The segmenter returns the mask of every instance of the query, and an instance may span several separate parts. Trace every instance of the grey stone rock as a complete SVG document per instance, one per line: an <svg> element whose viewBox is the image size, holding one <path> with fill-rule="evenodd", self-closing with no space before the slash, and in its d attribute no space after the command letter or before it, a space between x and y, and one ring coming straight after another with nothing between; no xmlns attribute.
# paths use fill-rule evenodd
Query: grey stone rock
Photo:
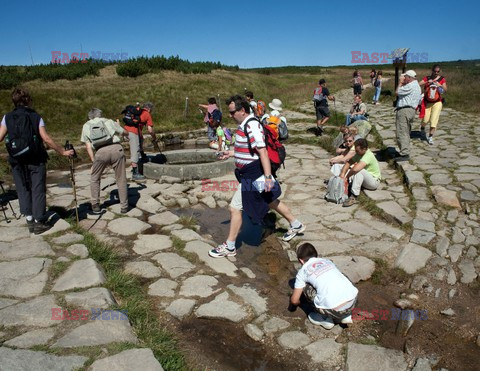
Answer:
<svg viewBox="0 0 480 371"><path fill-rule="evenodd" d="M397 243L387 240L381 240L377 241L368 241L361 245L355 247L355 248L364 252L369 256L378 257L384 257L391 251L395 249L398 245Z"/></svg>
<svg viewBox="0 0 480 371"><path fill-rule="evenodd" d="M283 348L290 349L298 349L306 346L311 343L310 338L305 334L299 331L289 331L291 332L286 332L282 334L277 338L278 342Z"/></svg>
<svg viewBox="0 0 480 371"><path fill-rule="evenodd" d="M445 237L443 237L439 239L436 245L436 250L437 254L441 257L445 257L447 255L447 251L450 243L449 244L449 239Z"/></svg>
<svg viewBox="0 0 480 371"><path fill-rule="evenodd" d="M257 326L254 324L250 324L252 323L245 325L244 329L247 335L251 338L256 341L261 341L263 338L264 334L262 330Z"/></svg>
<svg viewBox="0 0 480 371"><path fill-rule="evenodd" d="M190 229L183 229L179 230L176 230L172 231L172 235L173 235L184 241L188 242L191 241L200 241L203 239L202 238L199 234L194 231Z"/></svg>
<svg viewBox="0 0 480 371"><path fill-rule="evenodd" d="M406 272L410 274L414 273L425 266L428 260L432 255L431 251L423 247L416 245L412 243L408 243L402 250L398 256L395 263L395 267L401 268Z"/></svg>
<svg viewBox="0 0 480 371"><path fill-rule="evenodd" d="M268 334L280 331L286 329L291 326L290 322L289 322L277 317L272 317L263 323L263 327L264 331Z"/></svg>
<svg viewBox="0 0 480 371"><path fill-rule="evenodd" d="M461 201L474 202L478 200L479 199L472 191L468 190L464 190L460 192L460 197Z"/></svg>
<svg viewBox="0 0 480 371"><path fill-rule="evenodd" d="M317 241L309 241L315 248L320 256L326 256L334 254L345 253L351 250L351 246L345 244L337 241L331 240L321 240ZM295 260L292 261L297 261L296 256L296 252L292 251L295 255Z"/></svg>
<svg viewBox="0 0 480 371"><path fill-rule="evenodd" d="M430 264L434 266L438 266L442 267L448 265L448 261L446 259L439 256L435 256L430 260Z"/></svg>
<svg viewBox="0 0 480 371"><path fill-rule="evenodd" d="M143 196L142 194L142 196L137 202L135 206L139 209L149 213L154 214L165 209L163 205L158 201L154 198L150 196Z"/></svg>
<svg viewBox="0 0 480 371"><path fill-rule="evenodd" d="M449 299L452 299L455 295L457 291L454 287L453 289L450 289L448 295Z"/></svg>
<svg viewBox="0 0 480 371"><path fill-rule="evenodd" d="M447 274L447 272L446 270L442 268L443 269L439 269L435 275L435 279L440 280L438 281L443 281L445 278Z"/></svg>
<svg viewBox="0 0 480 371"><path fill-rule="evenodd" d="M128 217L124 217L113 220L108 223L108 228L110 232L124 236L128 236L142 233L151 227L151 225L143 222L136 218Z"/></svg>
<svg viewBox="0 0 480 371"><path fill-rule="evenodd" d="M454 270L452 269L454 268L450 268L449 273L448 271L447 282L450 285L454 285L457 281L456 275Z"/></svg>
<svg viewBox="0 0 480 371"><path fill-rule="evenodd" d="M367 258L360 256L334 256L329 258L337 267L340 271L344 274L354 283L356 283L362 280L366 280L370 278L373 273L375 269L375 263L371 260Z"/></svg>
<svg viewBox="0 0 480 371"><path fill-rule="evenodd" d="M67 304L74 307L90 309L88 308L97 308L106 309L111 306L116 304L114 297L108 289L101 287L99 288L92 288L81 292L77 292L67 293L65 296L65 300Z"/></svg>
<svg viewBox="0 0 480 371"><path fill-rule="evenodd" d="M67 248L67 252L71 253L73 255L83 258L87 258L89 254L88 251L87 247L83 244L73 244Z"/></svg>
<svg viewBox="0 0 480 371"><path fill-rule="evenodd" d="M203 204L210 208L215 208L216 206L216 202L212 195L211 197L210 195L208 196L203 198L198 201Z"/></svg>
<svg viewBox="0 0 480 371"><path fill-rule="evenodd" d="M374 191L364 190L365 194L371 199L375 201L393 200L393 198L391 192L384 190L378 190Z"/></svg>
<svg viewBox="0 0 480 371"><path fill-rule="evenodd" d="M23 259L32 257L53 256L55 255L54 251L51 249L49 244L40 237L31 238L15 240L11 242L0 242L0 260L10 261Z"/></svg>
<svg viewBox="0 0 480 371"><path fill-rule="evenodd" d="M477 250L474 246L470 246L466 254L465 253L465 258L470 259L474 259L477 255Z"/></svg>
<svg viewBox="0 0 480 371"><path fill-rule="evenodd" d="M453 228L452 242L456 244L462 243L465 241L465 237L460 228L456 227L457 228Z"/></svg>
<svg viewBox="0 0 480 371"><path fill-rule="evenodd" d="M365 371L377 370L388 371L407 370L407 364L404 356L402 352L397 350L388 349L373 345L367 345L352 343L348 344L346 370Z"/></svg>
<svg viewBox="0 0 480 371"><path fill-rule="evenodd" d="M466 239L465 244L468 246L480 246L480 239L476 236L468 236Z"/></svg>
<svg viewBox="0 0 480 371"><path fill-rule="evenodd" d="M387 202L382 202L376 205L394 220L401 224L405 224L411 221L412 217L406 213L402 207L397 203L393 201L385 201Z"/></svg>
<svg viewBox="0 0 480 371"><path fill-rule="evenodd" d="M181 298L173 301L171 303L165 310L167 312L178 319L182 319L184 317L189 315L192 311L195 305L196 301L192 299L185 299Z"/></svg>
<svg viewBox="0 0 480 371"><path fill-rule="evenodd" d="M52 308L58 307L52 295L38 297L29 301L12 305L0 310L0 325L7 327L17 326L38 327L44 328L59 324L60 321L52 320Z"/></svg>
<svg viewBox="0 0 480 371"><path fill-rule="evenodd" d="M190 271L196 267L186 259L177 254L173 253L160 253L152 257L152 259L158 262L162 267L172 278L176 278Z"/></svg>
<svg viewBox="0 0 480 371"><path fill-rule="evenodd" d="M462 255L463 247L462 245L457 244L452 246L448 249L448 255L449 255L451 260L453 263L457 262L460 256Z"/></svg>
<svg viewBox="0 0 480 371"><path fill-rule="evenodd" d="M406 234L401 229L393 227L390 225L380 221L374 220L368 220L364 223L371 227L375 229L381 233L392 237L397 240L398 240L404 236Z"/></svg>
<svg viewBox="0 0 480 371"><path fill-rule="evenodd" d="M25 350L15 350L4 347L0 348L1 369L2 371L37 370L63 371L70 370L80 369L88 359L87 357L79 356L56 356L45 352Z"/></svg>
<svg viewBox="0 0 480 371"><path fill-rule="evenodd" d="M82 235L74 233L68 233L56 238L52 239L52 242L57 245L70 244L82 241L84 238Z"/></svg>
<svg viewBox="0 0 480 371"><path fill-rule="evenodd" d="M251 269L250 269L246 267L242 267L241 269L240 267L240 271L242 271L247 277L251 279L255 279L256 277L256 276Z"/></svg>
<svg viewBox="0 0 480 371"><path fill-rule="evenodd" d="M230 300L228 293L224 292L216 297L213 301L202 305L195 311L195 315L199 318L225 319L233 322L237 323L241 321L247 317L247 312L238 304Z"/></svg>
<svg viewBox="0 0 480 371"><path fill-rule="evenodd" d="M347 231L355 235L366 236L376 236L378 233L370 228L369 228L364 224L357 221L350 220L350 221L343 222L337 225L339 229L343 231Z"/></svg>
<svg viewBox="0 0 480 371"><path fill-rule="evenodd" d="M0 309L2 309L17 303L18 301L19 300L10 299L0 298Z"/></svg>
<svg viewBox="0 0 480 371"><path fill-rule="evenodd" d="M125 266L125 272L131 274L145 278L153 278L161 276L161 270L156 266L152 263L148 261L138 261L134 262L127 262Z"/></svg>
<svg viewBox="0 0 480 371"><path fill-rule="evenodd" d="M407 170L406 172L405 170L405 178L410 188L414 185L426 185L426 181L425 180L422 172L418 171Z"/></svg>
<svg viewBox="0 0 480 371"><path fill-rule="evenodd" d="M162 250L168 249L172 247L172 242L169 236L155 234L151 235L139 235L135 241L133 248L134 252L140 255L143 255Z"/></svg>
<svg viewBox="0 0 480 371"><path fill-rule="evenodd" d="M163 371L163 368L154 355L151 349L147 348L142 348L140 349L130 349L109 357L97 360L90 366L89 371L111 371L113 370L118 371L144 370L149 371Z"/></svg>
<svg viewBox="0 0 480 371"><path fill-rule="evenodd" d="M47 231L41 234L43 236L51 235L54 234L68 230L72 227L71 226L68 222L63 219L58 219L60 220L56 221L52 228L51 228Z"/></svg>
<svg viewBox="0 0 480 371"><path fill-rule="evenodd" d="M342 353L343 345L330 338L325 339L321 339L305 347L305 349L308 353L312 359L312 361L320 364L324 367L334 367L343 364L343 360Z"/></svg>
<svg viewBox="0 0 480 371"><path fill-rule="evenodd" d="M440 313L446 316L455 316L456 314L454 310L450 308L444 310L443 309Z"/></svg>
<svg viewBox="0 0 480 371"><path fill-rule="evenodd" d="M30 234L27 227L10 227L6 228L1 228L0 231L0 241L9 242L30 237Z"/></svg>
<svg viewBox="0 0 480 371"><path fill-rule="evenodd" d="M86 288L103 284L106 280L103 270L92 258L75 261L57 280L51 291L65 291L77 288Z"/></svg>
<svg viewBox="0 0 480 371"><path fill-rule="evenodd" d="M458 264L458 268L459 268L462 274L462 276L460 280L462 283L467 284L472 283L477 277L477 273L475 272L475 268L472 260L468 260L464 259Z"/></svg>
<svg viewBox="0 0 480 371"><path fill-rule="evenodd" d="M456 194L456 192L448 190L443 187L439 186L435 186L431 188L432 192L437 203L452 207L459 209L461 209L461 206Z"/></svg>
<svg viewBox="0 0 480 371"><path fill-rule="evenodd" d="M412 371L431 371L432 369L430 362L427 358L418 358Z"/></svg>
<svg viewBox="0 0 480 371"><path fill-rule="evenodd" d="M419 229L421 230L430 232L435 233L435 224L432 222L424 220L418 219L414 219L413 222L413 226L415 229Z"/></svg>
<svg viewBox="0 0 480 371"><path fill-rule="evenodd" d="M420 276L415 276L411 283L410 288L416 291L421 291L425 288L429 286L429 284L427 278L424 276L418 275Z"/></svg>
<svg viewBox="0 0 480 371"><path fill-rule="evenodd" d="M414 230L410 239L411 244L412 243L421 244L427 244L436 237L435 233L428 232L423 230L415 229Z"/></svg>
<svg viewBox="0 0 480 371"><path fill-rule="evenodd" d="M430 200L430 199L427 193L427 189L423 187L412 187L412 189L411 190L413 195L416 200L426 201Z"/></svg>
<svg viewBox="0 0 480 371"><path fill-rule="evenodd" d="M23 348L29 348L38 345L43 345L47 343L54 337L55 333L53 329L50 328L46 329L40 329L34 330L24 333L21 335L7 341L3 344L10 347Z"/></svg>
<svg viewBox="0 0 480 371"><path fill-rule="evenodd" d="M234 294L238 296L247 304L251 306L256 316L259 316L267 311L267 299L260 296L254 288L245 285L241 287L237 287L231 284L227 286L229 290L231 290Z"/></svg>
<svg viewBox="0 0 480 371"><path fill-rule="evenodd" d="M198 275L186 279L183 283L181 288L179 294L180 295L188 297L196 296L201 297L207 297L219 291L219 289L213 289L213 286L216 286L218 284L218 280L212 276L204 275Z"/></svg>
<svg viewBox="0 0 480 371"><path fill-rule="evenodd" d="M447 214L447 221L454 223L456 220L458 216L458 210L449 210Z"/></svg>
<svg viewBox="0 0 480 371"><path fill-rule="evenodd" d="M148 223L157 225L164 226L176 223L179 219L179 217L169 211L167 211L151 216L148 219Z"/></svg>
<svg viewBox="0 0 480 371"><path fill-rule="evenodd" d="M198 256L200 260L216 272L219 273L225 274L232 277L237 277L237 268L234 263L233 263L227 259L213 259L208 256L208 252L213 247L204 242L198 241L191 241L186 244L185 249L186 252L194 253Z"/></svg>
<svg viewBox="0 0 480 371"><path fill-rule="evenodd" d="M148 294L152 296L173 297L175 296L175 290L178 285L176 282L168 279L162 279L162 278L149 285L148 292Z"/></svg>
<svg viewBox="0 0 480 371"><path fill-rule="evenodd" d="M48 279L48 269L52 262L50 259L42 258L29 258L24 260L0 263L0 295L17 297L22 298L27 298L38 295L42 292Z"/></svg>
<svg viewBox="0 0 480 371"><path fill-rule="evenodd" d="M84 346L91 346L107 344L115 342L124 342L137 343L137 339L133 332L127 317L122 313L111 311L110 316L115 316L120 319L103 319L103 315L92 321L76 328L59 339L52 347L69 348Z"/></svg>
<svg viewBox="0 0 480 371"><path fill-rule="evenodd" d="M445 174L434 174L430 176L430 179L433 185L447 185L452 183L452 178L449 176Z"/></svg>

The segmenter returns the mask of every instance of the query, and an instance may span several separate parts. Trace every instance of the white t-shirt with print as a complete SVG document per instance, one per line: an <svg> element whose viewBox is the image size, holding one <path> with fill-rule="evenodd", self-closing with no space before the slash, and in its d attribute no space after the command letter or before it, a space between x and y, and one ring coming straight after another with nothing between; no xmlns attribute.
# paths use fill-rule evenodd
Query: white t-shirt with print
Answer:
<svg viewBox="0 0 480 371"><path fill-rule="evenodd" d="M313 303L317 308L326 309L333 309L346 302L353 300L358 295L358 290L336 267L330 260L321 258L311 258L301 267L296 276L295 285L295 289L305 287L307 283L311 285L315 288L317 293Z"/></svg>

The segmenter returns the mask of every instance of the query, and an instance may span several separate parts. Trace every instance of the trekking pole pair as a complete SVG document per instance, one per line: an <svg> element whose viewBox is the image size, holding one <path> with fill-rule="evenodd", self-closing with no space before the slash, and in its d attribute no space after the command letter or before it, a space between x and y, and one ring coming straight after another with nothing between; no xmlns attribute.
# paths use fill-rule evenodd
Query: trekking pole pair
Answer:
<svg viewBox="0 0 480 371"><path fill-rule="evenodd" d="M5 196L5 198L6 199L1 202L1 205L4 216L6 223L10 223L11 222L8 218L4 207L7 204L8 204L12 212L13 217L17 220L17 216L11 204L9 198L8 200L7 194L3 186L4 181L0 181L0 185L2 192L2 196ZM5 200L6 200L6 202L4 206L4 204Z"/></svg>
<svg viewBox="0 0 480 371"><path fill-rule="evenodd" d="M65 144L65 150L73 150L74 154L73 155L69 157L70 165L70 172L72 185L73 189L75 206L76 222L78 226L79 223L78 203L77 198L76 187L74 165L74 161L77 157L77 155L75 150L72 144L67 140Z"/></svg>

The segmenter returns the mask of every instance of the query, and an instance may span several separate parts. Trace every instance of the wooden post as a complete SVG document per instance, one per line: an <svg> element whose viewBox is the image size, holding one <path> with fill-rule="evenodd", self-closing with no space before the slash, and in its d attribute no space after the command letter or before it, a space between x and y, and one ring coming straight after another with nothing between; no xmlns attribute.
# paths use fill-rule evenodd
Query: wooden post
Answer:
<svg viewBox="0 0 480 371"><path fill-rule="evenodd" d="M186 96L185 103L184 118L187 118L189 105L188 102L189 104L189 98L187 97Z"/></svg>

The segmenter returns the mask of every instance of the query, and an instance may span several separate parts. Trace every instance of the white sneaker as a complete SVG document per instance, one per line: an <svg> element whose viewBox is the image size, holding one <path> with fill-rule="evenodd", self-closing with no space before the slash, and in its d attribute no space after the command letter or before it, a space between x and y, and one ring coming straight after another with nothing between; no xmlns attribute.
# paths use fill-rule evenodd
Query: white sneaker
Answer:
<svg viewBox="0 0 480 371"><path fill-rule="evenodd" d="M432 135L431 137L430 135L427 139L427 141L429 145L433 145L434 144L433 139Z"/></svg>
<svg viewBox="0 0 480 371"><path fill-rule="evenodd" d="M308 316L309 321L313 324L315 325L319 325L328 330L332 329L335 325L333 321L330 317L323 317L320 313L316 312L311 312Z"/></svg>
<svg viewBox="0 0 480 371"><path fill-rule="evenodd" d="M352 324L353 322L351 314L350 316L343 318L340 322L343 324Z"/></svg>

